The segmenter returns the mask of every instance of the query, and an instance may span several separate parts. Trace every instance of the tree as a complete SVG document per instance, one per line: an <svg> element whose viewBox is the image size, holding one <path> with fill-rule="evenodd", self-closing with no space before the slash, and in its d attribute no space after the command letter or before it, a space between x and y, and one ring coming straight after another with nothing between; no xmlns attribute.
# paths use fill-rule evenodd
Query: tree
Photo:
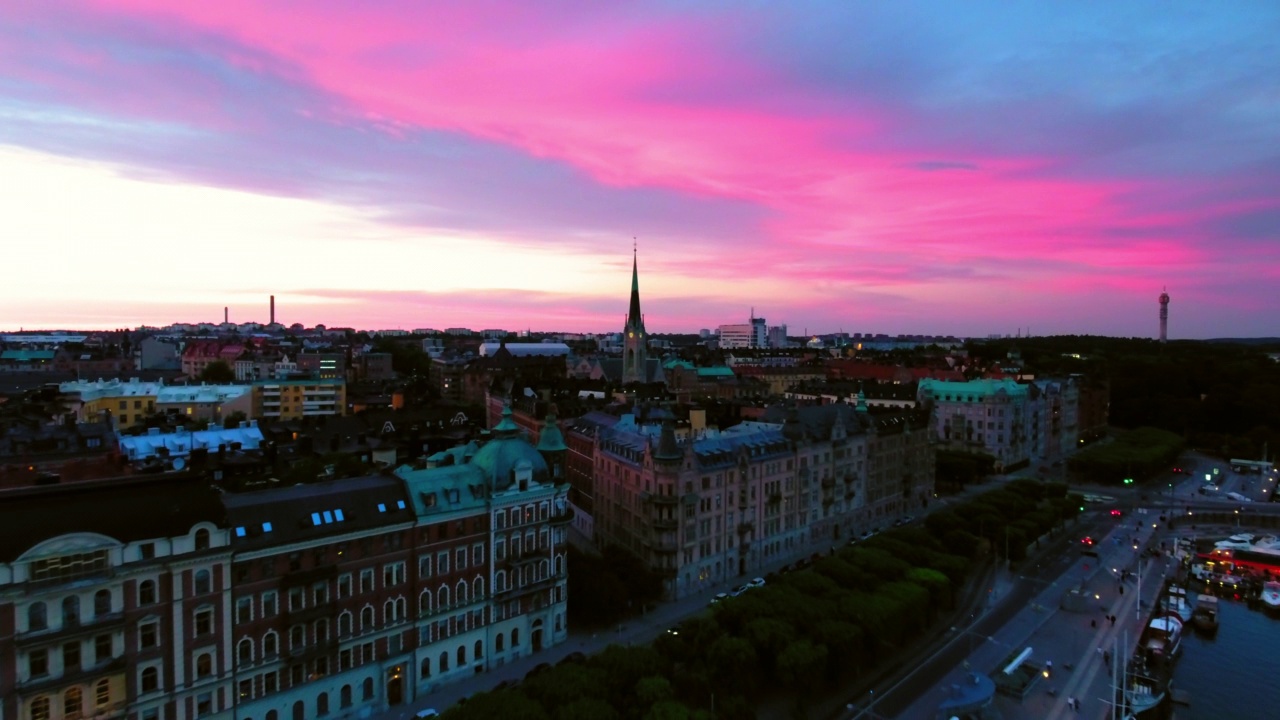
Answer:
<svg viewBox="0 0 1280 720"><path fill-rule="evenodd" d="M811 694L817 690L826 670L828 650L825 645L816 645L806 639L801 639L790 644L777 658L777 668L781 681L801 697Z"/></svg>
<svg viewBox="0 0 1280 720"><path fill-rule="evenodd" d="M234 429L239 427L239 423L247 420L248 418L244 412L240 411L236 411L224 419L223 425L225 429Z"/></svg>
<svg viewBox="0 0 1280 720"><path fill-rule="evenodd" d="M742 692L753 686L758 672L757 652L749 641L737 637L723 636L712 645L708 654L707 661L713 682L717 688L725 688L733 692Z"/></svg>
<svg viewBox="0 0 1280 720"><path fill-rule="evenodd" d="M235 374L231 367L224 361L218 360L210 363L200 372L198 379L203 382L218 384L227 384L235 381Z"/></svg>
<svg viewBox="0 0 1280 720"><path fill-rule="evenodd" d="M615 720L620 717L619 713L605 701L598 698L582 697L562 706L556 714L556 720Z"/></svg>

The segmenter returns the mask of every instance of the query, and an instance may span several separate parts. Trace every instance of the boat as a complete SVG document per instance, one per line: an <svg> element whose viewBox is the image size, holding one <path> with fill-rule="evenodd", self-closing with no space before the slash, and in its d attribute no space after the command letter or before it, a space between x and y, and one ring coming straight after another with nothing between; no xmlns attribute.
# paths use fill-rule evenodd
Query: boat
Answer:
<svg viewBox="0 0 1280 720"><path fill-rule="evenodd" d="M1149 718L1157 716L1167 695L1169 682L1167 670L1163 670L1144 661L1141 656L1133 658L1124 671L1124 686L1122 696L1119 700L1124 718Z"/></svg>
<svg viewBox="0 0 1280 720"><path fill-rule="evenodd" d="M1192 619L1193 609L1187 598L1185 589L1177 585L1170 585L1164 599L1162 600L1161 604L1165 611L1177 614L1180 619L1184 624Z"/></svg>
<svg viewBox="0 0 1280 720"><path fill-rule="evenodd" d="M1192 622L1195 628L1204 632L1215 632L1218 628L1218 598L1212 595L1200 594L1197 599L1192 616Z"/></svg>
<svg viewBox="0 0 1280 720"><path fill-rule="evenodd" d="M1173 658L1180 649L1183 621L1174 613L1163 613L1152 619L1143 635L1142 645L1151 657L1167 661Z"/></svg>
<svg viewBox="0 0 1280 720"><path fill-rule="evenodd" d="M1271 580L1264 583L1260 598L1265 610L1272 613L1280 613L1280 581Z"/></svg>

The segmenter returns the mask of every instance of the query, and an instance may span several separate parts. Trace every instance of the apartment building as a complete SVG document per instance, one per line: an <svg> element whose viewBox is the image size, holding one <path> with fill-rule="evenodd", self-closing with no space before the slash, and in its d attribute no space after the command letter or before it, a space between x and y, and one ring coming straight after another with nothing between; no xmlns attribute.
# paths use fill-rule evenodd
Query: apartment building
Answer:
<svg viewBox="0 0 1280 720"><path fill-rule="evenodd" d="M282 420L294 420L309 416L340 416L346 414L346 385L343 379L327 379L310 378L306 379L276 379L256 381L253 385L253 417Z"/></svg>

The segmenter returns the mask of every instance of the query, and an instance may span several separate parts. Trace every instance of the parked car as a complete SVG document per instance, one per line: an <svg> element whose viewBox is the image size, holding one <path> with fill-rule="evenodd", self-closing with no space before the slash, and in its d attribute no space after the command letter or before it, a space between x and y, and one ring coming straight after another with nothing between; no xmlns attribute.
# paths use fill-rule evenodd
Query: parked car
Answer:
<svg viewBox="0 0 1280 720"><path fill-rule="evenodd" d="M434 709L430 708L426 708L415 712L414 717L418 719L433 718L439 717L439 713Z"/></svg>
<svg viewBox="0 0 1280 720"><path fill-rule="evenodd" d="M765 578L761 577L757 577L752 579L749 583L750 586L755 587L763 587L766 583Z"/></svg>
<svg viewBox="0 0 1280 720"><path fill-rule="evenodd" d="M722 592L718 593L711 599L710 604L715 604L725 600L731 596L729 594Z"/></svg>

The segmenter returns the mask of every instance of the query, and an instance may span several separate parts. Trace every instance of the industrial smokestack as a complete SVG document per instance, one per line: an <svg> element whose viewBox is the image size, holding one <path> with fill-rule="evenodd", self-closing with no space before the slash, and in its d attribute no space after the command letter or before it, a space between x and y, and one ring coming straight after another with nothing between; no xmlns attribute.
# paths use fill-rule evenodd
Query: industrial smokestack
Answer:
<svg viewBox="0 0 1280 720"><path fill-rule="evenodd" d="M276 321L275 316L275 300L274 295L270 295L270 324L274 325Z"/></svg>
<svg viewBox="0 0 1280 720"><path fill-rule="evenodd" d="M228 323L229 321L229 307L225 306L224 307L224 323Z"/></svg>

